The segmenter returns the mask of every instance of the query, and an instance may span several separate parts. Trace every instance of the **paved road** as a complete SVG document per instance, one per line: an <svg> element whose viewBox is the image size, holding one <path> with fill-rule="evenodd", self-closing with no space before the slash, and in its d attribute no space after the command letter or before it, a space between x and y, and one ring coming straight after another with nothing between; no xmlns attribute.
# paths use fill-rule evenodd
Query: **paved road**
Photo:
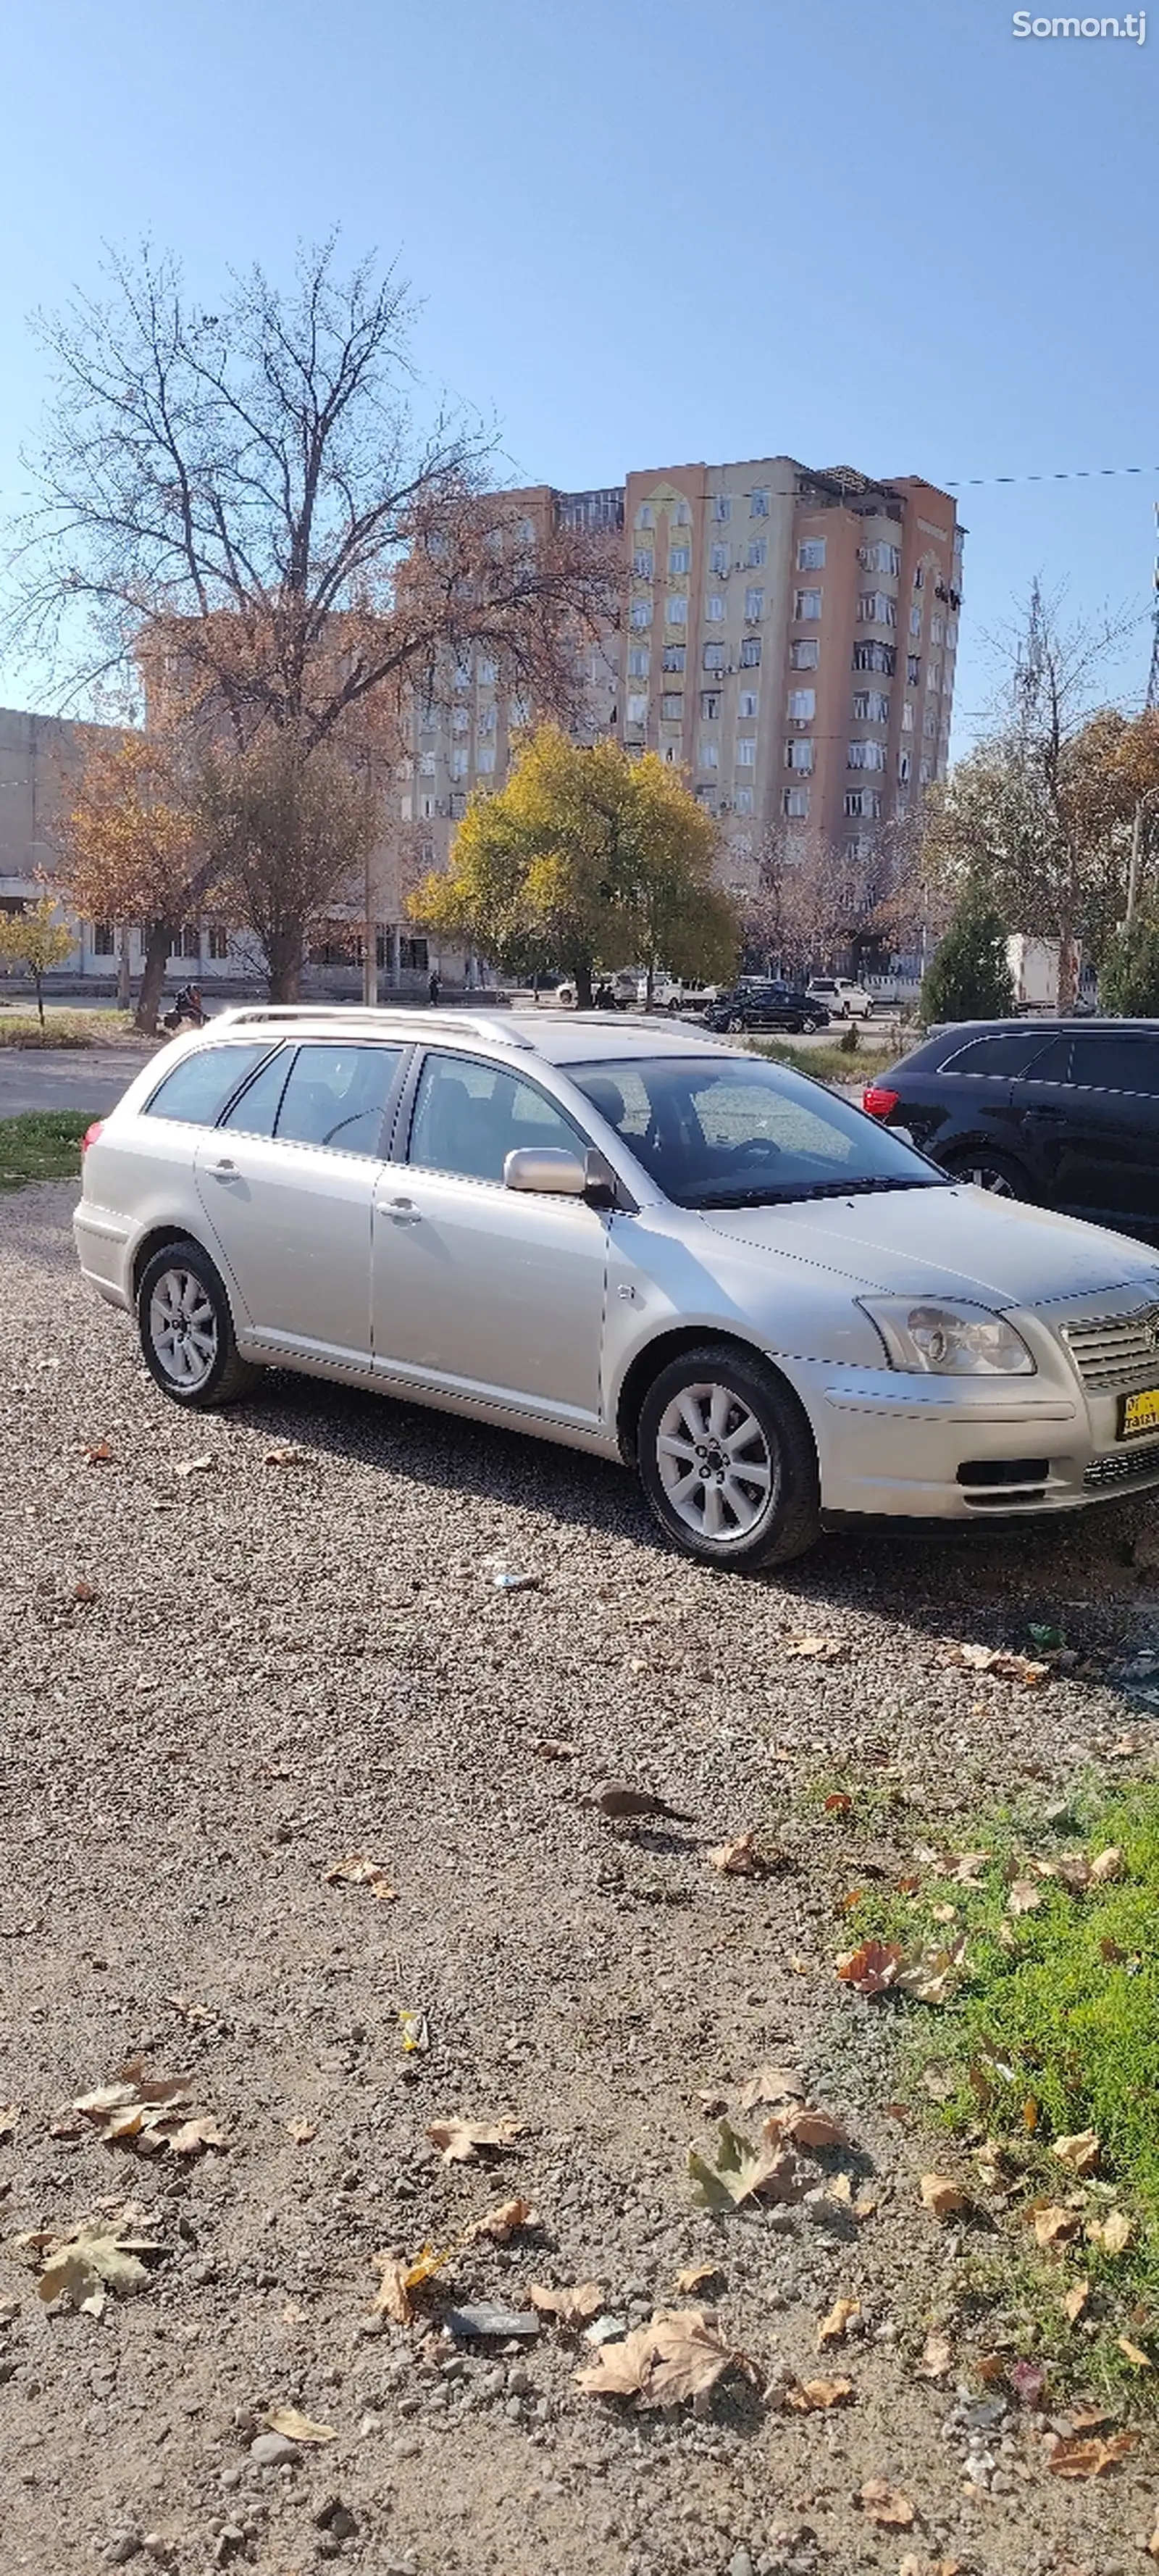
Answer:
<svg viewBox="0 0 1159 2576"><path fill-rule="evenodd" d="M137 1072L151 1059L154 1049L128 1047L48 1050L0 1048L0 1117L10 1117L31 1111L50 1110L89 1112L96 1118L111 1110Z"/></svg>

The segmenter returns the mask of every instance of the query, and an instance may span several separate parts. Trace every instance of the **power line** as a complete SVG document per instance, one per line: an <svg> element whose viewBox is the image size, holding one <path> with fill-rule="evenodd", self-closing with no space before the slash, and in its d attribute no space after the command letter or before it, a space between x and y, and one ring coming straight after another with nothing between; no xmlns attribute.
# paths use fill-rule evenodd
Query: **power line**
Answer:
<svg viewBox="0 0 1159 2576"><path fill-rule="evenodd" d="M966 489L1088 479L1102 479L1159 474L1159 465L1125 465L1096 468L1080 468L983 476L945 480L939 488L952 492Z"/></svg>

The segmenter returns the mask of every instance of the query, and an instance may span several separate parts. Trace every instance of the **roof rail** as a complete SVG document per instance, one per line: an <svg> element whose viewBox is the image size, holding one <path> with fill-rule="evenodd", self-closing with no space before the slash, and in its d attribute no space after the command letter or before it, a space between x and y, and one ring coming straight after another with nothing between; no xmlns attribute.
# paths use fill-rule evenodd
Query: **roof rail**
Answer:
<svg viewBox="0 0 1159 2576"><path fill-rule="evenodd" d="M397 1030L400 1026L413 1032L416 1039L424 1033L445 1034L457 1032L495 1040L521 1050L534 1052L533 1041L513 1027L505 1011L439 1010L433 1006L328 1004L325 1000L316 1003L239 1005L214 1014L213 1023L293 1025L310 1019L335 1018L364 1027Z"/></svg>

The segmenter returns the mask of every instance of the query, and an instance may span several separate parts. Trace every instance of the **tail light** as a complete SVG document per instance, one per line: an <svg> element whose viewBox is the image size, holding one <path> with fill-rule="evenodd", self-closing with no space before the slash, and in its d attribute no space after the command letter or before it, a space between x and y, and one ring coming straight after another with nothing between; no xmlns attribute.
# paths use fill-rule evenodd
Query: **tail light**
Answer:
<svg viewBox="0 0 1159 2576"><path fill-rule="evenodd" d="M81 1140L81 1149L82 1157L97 1140L102 1133L104 1121L98 1119L89 1125Z"/></svg>
<svg viewBox="0 0 1159 2576"><path fill-rule="evenodd" d="M871 1084L864 1087L862 1103L863 1109L871 1116L882 1119L887 1119L898 1104L900 1095L895 1090L882 1086Z"/></svg>

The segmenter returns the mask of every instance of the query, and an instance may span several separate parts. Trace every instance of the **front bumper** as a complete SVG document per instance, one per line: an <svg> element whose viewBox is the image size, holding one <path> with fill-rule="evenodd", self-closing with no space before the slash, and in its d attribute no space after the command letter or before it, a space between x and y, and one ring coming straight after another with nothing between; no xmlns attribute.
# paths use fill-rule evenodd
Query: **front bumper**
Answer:
<svg viewBox="0 0 1159 2576"><path fill-rule="evenodd" d="M818 1446L823 1511L971 1521L991 1516L1081 1509L1096 1502L1159 1488L1159 1439L1118 1440L1116 1398L1027 1378L1000 1382L930 1378L876 1370L837 1370L811 1362L793 1365L792 1374L810 1416Z"/></svg>

